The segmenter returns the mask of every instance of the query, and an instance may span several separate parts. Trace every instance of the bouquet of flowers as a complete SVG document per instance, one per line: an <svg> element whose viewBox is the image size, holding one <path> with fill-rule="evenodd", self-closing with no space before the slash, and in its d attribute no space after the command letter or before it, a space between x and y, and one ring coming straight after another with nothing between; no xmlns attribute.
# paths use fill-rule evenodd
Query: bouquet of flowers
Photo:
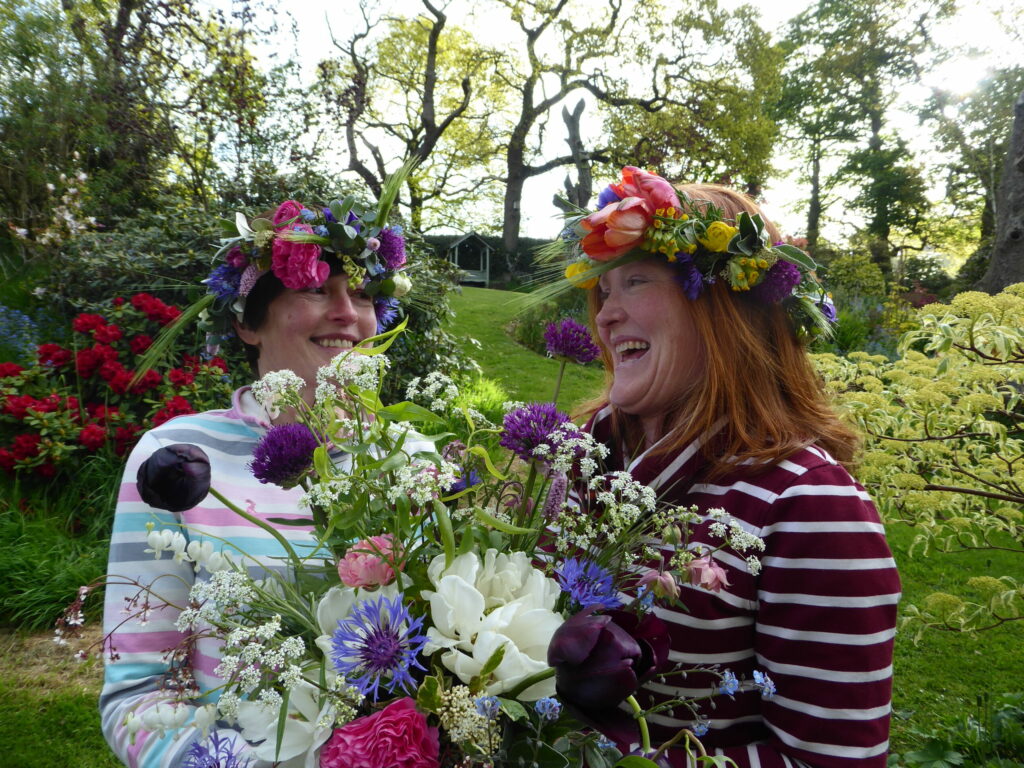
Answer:
<svg viewBox="0 0 1024 768"><path fill-rule="evenodd" d="M401 327L340 355L319 372L312 406L300 397L306 382L288 370L269 373L251 391L270 414L294 419L270 428L254 452L250 468L262 482L302 488L303 520L262 518L211 488L209 464L200 448L179 444L158 449L139 470L139 494L151 505L172 510L190 509L210 493L243 517L267 530L281 543L287 568L254 575L242 550L166 528L149 531L150 551L193 564L200 574L177 621L191 644L200 636L222 642L218 690L200 692L179 669L165 702L129 719L128 728L173 732L187 723L206 733L218 722L234 726L245 744L225 741L222 730L193 745L197 765L244 765L249 758L287 766L358 766L657 766L671 744L712 766L726 759L704 755L698 736L707 726L702 701L736 691L733 673L709 665L719 682L704 695L659 706L692 711L694 723L665 745L652 744L636 693L646 680L688 672L668 660L668 629L653 611L657 602L678 603L681 581L720 590L723 573L707 549L688 549L690 527L702 519L695 510L667 507L626 473L601 473L606 450L550 403L509 404L501 427L458 405L455 382L436 372L409 385L409 401L384 406L378 396L388 365L385 352ZM586 358L592 351L574 323L549 333L549 350L564 360ZM747 556L764 545L718 510L722 546ZM289 540L287 526L299 523L315 531L316 551L299 553ZM128 612L140 617L159 602L159 584L142 585ZM80 599L58 624L66 636L80 620ZM768 694L772 682L762 675L756 682Z"/></svg>

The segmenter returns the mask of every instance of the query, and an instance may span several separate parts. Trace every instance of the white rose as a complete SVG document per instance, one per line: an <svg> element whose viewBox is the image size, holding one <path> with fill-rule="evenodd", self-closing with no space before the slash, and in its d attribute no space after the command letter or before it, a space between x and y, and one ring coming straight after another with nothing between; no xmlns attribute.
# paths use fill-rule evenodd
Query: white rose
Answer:
<svg viewBox="0 0 1024 768"><path fill-rule="evenodd" d="M412 282L410 278L403 273L398 273L393 276L392 280L394 284L394 289L391 295L395 298L399 298L407 294L412 289Z"/></svg>

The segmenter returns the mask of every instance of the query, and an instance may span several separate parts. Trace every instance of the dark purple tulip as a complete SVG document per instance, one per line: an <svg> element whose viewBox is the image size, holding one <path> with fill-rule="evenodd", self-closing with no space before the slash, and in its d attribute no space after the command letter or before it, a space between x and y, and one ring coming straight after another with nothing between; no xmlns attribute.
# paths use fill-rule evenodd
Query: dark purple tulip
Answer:
<svg viewBox="0 0 1024 768"><path fill-rule="evenodd" d="M137 474L137 486L142 500L151 506L173 512L179 512L193 508L206 496L210 488L211 476L209 458L200 447L189 444L174 444L158 449L140 465Z"/></svg>
<svg viewBox="0 0 1024 768"><path fill-rule="evenodd" d="M574 717L622 745L628 745L638 740L638 728L634 719L618 708L620 703L636 692L644 678L667 668L669 642L667 625L652 614L639 618L623 610L599 614L585 610L568 619L554 634L548 649L548 664L556 669L556 688L558 695Z"/></svg>

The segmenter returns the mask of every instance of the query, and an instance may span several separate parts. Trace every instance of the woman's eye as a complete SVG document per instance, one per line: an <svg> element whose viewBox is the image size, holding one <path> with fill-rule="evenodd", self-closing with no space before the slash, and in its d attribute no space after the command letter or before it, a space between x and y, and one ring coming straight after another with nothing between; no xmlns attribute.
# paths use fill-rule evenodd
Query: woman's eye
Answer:
<svg viewBox="0 0 1024 768"><path fill-rule="evenodd" d="M627 281L628 286L635 286L643 284L647 282L647 280L645 277L637 275L638 276L631 276Z"/></svg>

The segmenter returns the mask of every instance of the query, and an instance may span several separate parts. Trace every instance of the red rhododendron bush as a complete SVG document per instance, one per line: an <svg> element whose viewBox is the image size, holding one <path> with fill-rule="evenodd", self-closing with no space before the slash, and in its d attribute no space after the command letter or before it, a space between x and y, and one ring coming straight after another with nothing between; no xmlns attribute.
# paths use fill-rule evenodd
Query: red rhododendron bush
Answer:
<svg viewBox="0 0 1024 768"><path fill-rule="evenodd" d="M141 433L178 415L227 406L232 388L227 365L221 357L192 354L178 347L172 368L144 370L136 380L139 362L161 329L180 316L180 310L147 293L138 293L127 300L118 296L100 313L82 313L73 318L70 344L43 343L38 346L35 361L27 367L10 362L0 363L0 470L26 478L52 478L62 471L74 471L89 455L104 451L122 457L131 449Z"/></svg>

